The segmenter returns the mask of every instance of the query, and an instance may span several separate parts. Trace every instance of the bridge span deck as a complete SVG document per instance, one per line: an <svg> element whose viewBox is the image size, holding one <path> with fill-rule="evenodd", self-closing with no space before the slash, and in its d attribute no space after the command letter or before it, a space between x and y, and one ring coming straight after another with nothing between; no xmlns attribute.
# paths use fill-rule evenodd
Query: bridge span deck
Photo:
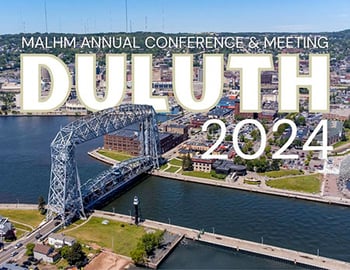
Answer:
<svg viewBox="0 0 350 270"><path fill-rule="evenodd" d="M169 231L170 232L183 235L187 238L221 246L232 248L239 251L243 251L264 256L289 262L291 263L310 266L321 269L350 269L350 263L338 260L297 251L270 245L249 241L217 234L205 232L201 235L201 231L189 228L159 222L150 220L146 220L139 224L145 227ZM96 211L92 215L99 217L116 220L129 223L131 222L130 216L103 211Z"/></svg>

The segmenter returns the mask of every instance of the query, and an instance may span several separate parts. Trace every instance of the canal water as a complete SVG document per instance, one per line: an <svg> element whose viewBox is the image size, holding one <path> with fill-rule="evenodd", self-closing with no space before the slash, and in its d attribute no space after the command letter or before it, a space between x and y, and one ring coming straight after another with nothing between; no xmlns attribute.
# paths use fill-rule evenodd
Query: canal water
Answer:
<svg viewBox="0 0 350 270"><path fill-rule="evenodd" d="M139 196L141 203L141 217L217 233L317 254L317 249L321 255L349 261L350 233L349 225L350 221L349 208L233 190L171 180L152 176L145 179L139 184L110 203L103 209L129 214L132 209L133 195ZM47 197L50 168L50 144L60 127L74 120L74 117L0 117L0 202L22 202L36 203L39 195ZM189 241L180 244L160 267L164 269L184 268L209 269L298 269L294 266L251 255L235 252L229 249ZM83 182L107 167L88 157L86 152L102 145L101 138L78 147L77 155L79 172Z"/></svg>
<svg viewBox="0 0 350 270"><path fill-rule="evenodd" d="M120 212L128 215L132 209L133 196L137 195L141 201L141 217L182 226L193 228L244 239L317 254L317 249L323 255L343 260L350 261L350 255L348 251L350 246L350 222L349 209L345 207L311 202L255 193L215 187L166 179L155 176L151 176L106 206L104 210Z"/></svg>

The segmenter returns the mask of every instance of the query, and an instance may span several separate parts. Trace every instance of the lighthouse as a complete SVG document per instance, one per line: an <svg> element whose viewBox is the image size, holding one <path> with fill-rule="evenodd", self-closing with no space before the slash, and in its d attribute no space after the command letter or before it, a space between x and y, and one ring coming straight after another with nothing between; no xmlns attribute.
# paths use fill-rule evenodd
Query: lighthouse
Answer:
<svg viewBox="0 0 350 270"><path fill-rule="evenodd" d="M134 200L133 203L135 211L135 224L138 225L139 219L139 200L137 196L134 196Z"/></svg>

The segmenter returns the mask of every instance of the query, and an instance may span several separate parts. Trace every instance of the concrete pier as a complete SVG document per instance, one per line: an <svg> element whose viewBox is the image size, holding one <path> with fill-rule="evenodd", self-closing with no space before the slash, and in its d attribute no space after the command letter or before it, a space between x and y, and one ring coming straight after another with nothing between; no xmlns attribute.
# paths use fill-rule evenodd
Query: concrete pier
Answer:
<svg viewBox="0 0 350 270"><path fill-rule="evenodd" d="M181 174L171 173L157 170L153 170L150 174L155 176L159 176L164 178L177 180L182 181L214 186L219 187L228 188L247 191L266 194L289 198L307 200L321 203L332 204L349 207L350 205L350 199L344 198L325 196L314 194L310 194L301 192L286 190L280 190L268 187L257 187L250 185L245 185L228 182L217 180L208 179L183 175Z"/></svg>
<svg viewBox="0 0 350 270"><path fill-rule="evenodd" d="M312 254L297 251L270 245L240 239L212 233L204 232L197 230L150 220L145 220L139 225L149 228L162 230L166 230L172 233L183 235L187 238L211 244L217 245L234 249L238 251L243 251L285 261L296 264L310 266L322 269L350 269L350 263ZM96 211L92 215L103 218L116 220L129 223L132 221L128 215L116 214L104 211Z"/></svg>

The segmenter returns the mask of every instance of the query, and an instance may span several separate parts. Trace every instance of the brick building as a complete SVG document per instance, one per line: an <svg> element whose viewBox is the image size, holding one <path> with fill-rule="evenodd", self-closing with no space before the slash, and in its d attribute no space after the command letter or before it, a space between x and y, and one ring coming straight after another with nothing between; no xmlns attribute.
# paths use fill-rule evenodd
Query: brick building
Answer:
<svg viewBox="0 0 350 270"><path fill-rule="evenodd" d="M139 140L139 132L135 129L123 129L118 131L104 136L104 149L108 150L112 150L118 152L122 152L134 156L138 156L140 152L141 148L141 144ZM182 142L188 138L188 127L180 125L171 125L166 127L167 132L159 133L159 136L161 152L162 153L166 152L175 147Z"/></svg>
<svg viewBox="0 0 350 270"><path fill-rule="evenodd" d="M117 151L118 152L122 152L135 156L139 155L140 149L140 142L138 138L138 134L136 130L126 129L122 129L110 134L105 135L104 138L104 149L109 150Z"/></svg>
<svg viewBox="0 0 350 270"><path fill-rule="evenodd" d="M214 161L214 160L209 159L193 158L192 157L192 162L193 170L195 171L210 172L212 169L212 165Z"/></svg>

